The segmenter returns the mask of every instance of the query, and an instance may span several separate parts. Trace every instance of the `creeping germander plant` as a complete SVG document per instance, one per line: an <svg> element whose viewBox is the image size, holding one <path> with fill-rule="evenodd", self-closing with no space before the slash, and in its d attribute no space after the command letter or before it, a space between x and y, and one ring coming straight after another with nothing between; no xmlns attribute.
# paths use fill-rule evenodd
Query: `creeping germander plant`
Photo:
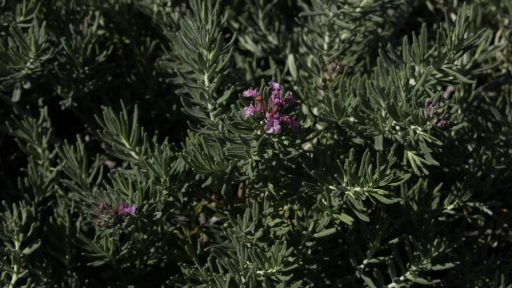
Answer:
<svg viewBox="0 0 512 288"><path fill-rule="evenodd" d="M8 0L0 3L0 287L282 287L512 287L512 105L512 0L300 0L296 1L228 0Z"/></svg>

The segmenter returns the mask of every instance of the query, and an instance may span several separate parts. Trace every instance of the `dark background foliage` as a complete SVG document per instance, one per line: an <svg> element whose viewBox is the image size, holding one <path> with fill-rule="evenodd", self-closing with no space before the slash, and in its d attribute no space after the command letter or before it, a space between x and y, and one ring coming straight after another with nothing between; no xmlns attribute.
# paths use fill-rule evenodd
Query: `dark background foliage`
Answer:
<svg viewBox="0 0 512 288"><path fill-rule="evenodd" d="M185 1L163 0L6 0L0 1L0 222L0 283L7 287L420 287L512 287L511 271L512 133L511 30L512 2L495 0L309 0ZM298 134L287 130L277 135L265 134L260 121L242 118L243 91L251 86L266 94L268 81L277 81L298 99L293 112L301 122ZM104 212L121 203L137 205L136 216L120 217Z"/></svg>

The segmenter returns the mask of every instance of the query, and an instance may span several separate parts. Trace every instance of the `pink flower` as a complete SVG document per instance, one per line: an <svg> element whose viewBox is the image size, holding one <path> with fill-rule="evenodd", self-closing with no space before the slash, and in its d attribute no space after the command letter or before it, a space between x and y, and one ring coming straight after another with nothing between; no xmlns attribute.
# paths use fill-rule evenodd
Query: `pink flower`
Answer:
<svg viewBox="0 0 512 288"><path fill-rule="evenodd" d="M268 84L271 89L273 92L276 91L280 91L280 84L276 82L271 82L273 81L269 82L269 84Z"/></svg>
<svg viewBox="0 0 512 288"><path fill-rule="evenodd" d="M128 215L135 216L137 206L135 205L130 205L126 203L121 203L117 206L116 211L118 215L126 216Z"/></svg>
<svg viewBox="0 0 512 288"><path fill-rule="evenodd" d="M435 126L439 128L443 128L447 126L448 126L449 122L447 119L443 118L437 121L435 125L437 125Z"/></svg>
<svg viewBox="0 0 512 288"><path fill-rule="evenodd" d="M251 88L244 91L243 94L244 97L249 97L253 99L249 106L243 108L242 114L244 118L253 117L260 121L265 114L264 122L265 121L264 131L269 134L279 134L282 130L282 125L283 121L294 133L298 130L299 124L297 120L287 115L279 115L287 112L284 111L286 107L292 104L296 101L291 92L284 93L279 83L271 81L267 84L270 89L270 96L266 93L263 95L269 97L264 97L257 92L256 90Z"/></svg>
<svg viewBox="0 0 512 288"><path fill-rule="evenodd" d="M265 121L266 121L265 130L266 133L271 134L279 134L281 131L280 119L279 115L275 115L270 113L267 113Z"/></svg>
<svg viewBox="0 0 512 288"><path fill-rule="evenodd" d="M244 108L242 113L245 118L251 117L257 110L255 106L251 103L250 105Z"/></svg>
<svg viewBox="0 0 512 288"><path fill-rule="evenodd" d="M250 88L246 90L242 93L243 97L248 97L255 98L258 94L257 90L255 89Z"/></svg>

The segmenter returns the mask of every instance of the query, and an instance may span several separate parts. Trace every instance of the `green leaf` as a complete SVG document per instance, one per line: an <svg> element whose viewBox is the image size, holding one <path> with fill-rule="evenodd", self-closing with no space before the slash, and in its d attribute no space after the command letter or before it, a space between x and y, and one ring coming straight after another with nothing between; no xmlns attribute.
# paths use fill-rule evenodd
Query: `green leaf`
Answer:
<svg viewBox="0 0 512 288"><path fill-rule="evenodd" d="M363 274L362 273L361 277L363 280L368 286L368 287L373 288L377 288L377 287L374 283L371 278L368 277Z"/></svg>
<svg viewBox="0 0 512 288"><path fill-rule="evenodd" d="M446 263L434 265L433 264L430 268L431 270L436 271L450 269L458 265L460 263L458 262L448 262L450 263Z"/></svg>
<svg viewBox="0 0 512 288"><path fill-rule="evenodd" d="M453 76L455 76L460 82L469 84L473 84L475 82L465 77L461 74L453 70L446 67L442 67L441 69L450 74Z"/></svg>
<svg viewBox="0 0 512 288"><path fill-rule="evenodd" d="M20 82L18 81L15 85L13 89L11 100L13 102L18 102L21 98L22 90Z"/></svg>
<svg viewBox="0 0 512 288"><path fill-rule="evenodd" d="M31 254L40 247L41 243L41 242L39 239L37 242L25 248L22 252L25 255L29 255Z"/></svg>
<svg viewBox="0 0 512 288"><path fill-rule="evenodd" d="M376 199L384 204L392 204L397 202L401 200L396 198L389 199L379 194L371 194L371 198L372 197Z"/></svg>
<svg viewBox="0 0 512 288"><path fill-rule="evenodd" d="M347 214L343 213L339 214L334 214L334 218L335 217L339 220L349 225L352 225L354 220L352 217Z"/></svg>
<svg viewBox="0 0 512 288"><path fill-rule="evenodd" d="M297 70L297 69L294 56L293 54L289 54L287 58L287 64L293 79L294 80L296 80L298 75Z"/></svg>
<svg viewBox="0 0 512 288"><path fill-rule="evenodd" d="M98 267L102 266L108 262L109 262L109 259L101 259L103 260L98 260L91 262L87 263L88 266L97 267Z"/></svg>
<svg viewBox="0 0 512 288"><path fill-rule="evenodd" d="M429 285L434 284L440 281L436 280L433 280L431 281L421 277L414 276L410 276L409 279L415 283L425 285Z"/></svg>
<svg viewBox="0 0 512 288"><path fill-rule="evenodd" d="M383 135L379 135L374 137L374 146L375 150L379 151L383 151L383 139L384 139Z"/></svg>
<svg viewBox="0 0 512 288"><path fill-rule="evenodd" d="M290 286L288 287L291 288L297 288L302 287L302 285L303 281L301 280L300 280L296 282Z"/></svg>
<svg viewBox="0 0 512 288"><path fill-rule="evenodd" d="M328 236L333 234L336 233L337 229L335 228L330 228L314 234L313 237L318 238L320 238Z"/></svg>

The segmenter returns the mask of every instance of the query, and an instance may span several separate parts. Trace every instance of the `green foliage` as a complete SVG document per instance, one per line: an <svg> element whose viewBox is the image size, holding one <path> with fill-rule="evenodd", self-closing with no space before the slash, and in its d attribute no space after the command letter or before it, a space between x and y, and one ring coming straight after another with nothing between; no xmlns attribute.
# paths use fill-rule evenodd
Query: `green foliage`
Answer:
<svg viewBox="0 0 512 288"><path fill-rule="evenodd" d="M167 65L167 71L177 73L176 82L183 85L183 93L182 100L184 112L197 119L213 121L220 116L222 106L232 94L233 86L229 87L221 80L229 78L229 65L233 39L228 43L224 43L224 36L221 30L224 18L220 11L220 2L216 0L215 4L209 1L191 1L190 6L192 14L180 21L180 29L173 35L171 44L173 53L170 57L175 60Z"/></svg>
<svg viewBox="0 0 512 288"><path fill-rule="evenodd" d="M10 287L512 287L511 238L512 117L511 42L512 5L507 1L324 0L290 1L72 0L42 1L0 1L0 184L0 284ZM285 98L259 99L275 90L266 83L279 82L283 91L293 93L297 103L282 105L277 116L273 107ZM289 117L297 117L301 126L296 133L292 130ZM248 97L242 93L251 87L260 96ZM272 134L273 117L283 126Z"/></svg>
<svg viewBox="0 0 512 288"><path fill-rule="evenodd" d="M31 270L27 260L33 252L37 250L41 245L40 239L34 239L35 235L35 230L39 221L34 206L29 206L25 203L13 204L11 208L5 201L2 203L3 209L0 235L5 245L2 250L2 261L4 265L2 274L0 279L6 287L15 287L21 281L28 279L27 283L30 283Z"/></svg>
<svg viewBox="0 0 512 288"><path fill-rule="evenodd" d="M213 286L222 287L300 287L301 280L291 284L292 275L291 271L299 266L293 256L293 248L288 248L286 241L280 240L274 243L264 241L265 225L261 218L269 215L260 215L259 204L253 203L252 207L246 209L243 216L238 215L235 219L227 214L228 221L221 227L226 238L226 242L215 246L211 247L211 253L204 266L191 269L187 267L184 271L192 281L197 280L204 284L199 286L209 287ZM194 259L195 264L199 265L198 260ZM268 206L264 214L269 211ZM264 206L269 205L265 202Z"/></svg>

